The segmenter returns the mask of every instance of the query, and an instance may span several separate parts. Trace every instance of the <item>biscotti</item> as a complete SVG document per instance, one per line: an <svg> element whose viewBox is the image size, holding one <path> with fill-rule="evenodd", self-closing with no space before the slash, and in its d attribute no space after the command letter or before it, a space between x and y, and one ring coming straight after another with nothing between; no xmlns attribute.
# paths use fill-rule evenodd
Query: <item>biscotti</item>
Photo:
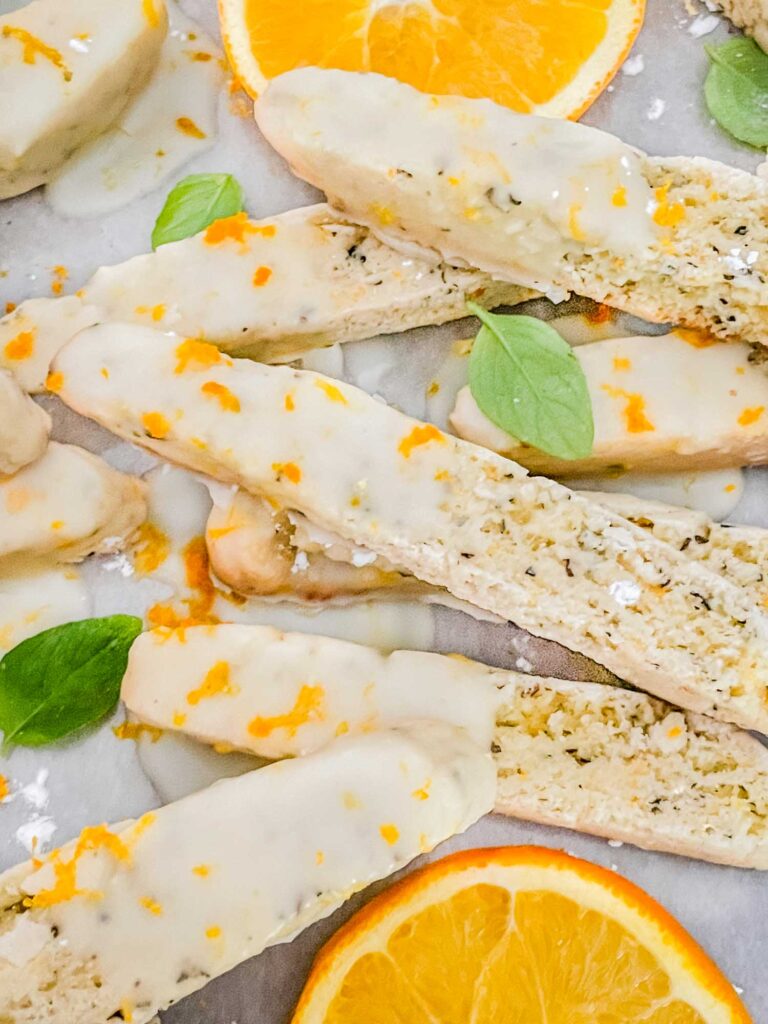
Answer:
<svg viewBox="0 0 768 1024"><path fill-rule="evenodd" d="M684 707L751 728L768 729L766 618L743 591L604 507L550 480L529 477L523 467L412 419L355 388L310 372L229 359L209 345L195 363L183 364L190 348L184 340L131 325L109 325L84 331L60 353L55 366L63 401L125 438L173 460L301 511L314 523L383 557L388 563L541 636L589 656L632 684Z"/></svg>
<svg viewBox="0 0 768 1024"><path fill-rule="evenodd" d="M370 225L380 237L418 244L452 263L477 267L499 278L542 290L557 300L571 291L650 320L706 330L720 337L762 343L768 326L768 183L751 174L704 158L646 156L611 135L581 124L519 114L486 100L427 95L385 76L304 67L274 78L255 106L257 123L266 137L299 176L325 192L330 203L355 220Z"/></svg>

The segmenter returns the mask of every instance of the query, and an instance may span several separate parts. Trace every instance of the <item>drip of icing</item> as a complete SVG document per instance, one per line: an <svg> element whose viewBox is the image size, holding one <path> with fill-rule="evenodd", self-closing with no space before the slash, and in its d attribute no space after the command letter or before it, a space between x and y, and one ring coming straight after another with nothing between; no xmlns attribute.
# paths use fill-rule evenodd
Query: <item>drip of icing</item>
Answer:
<svg viewBox="0 0 768 1024"><path fill-rule="evenodd" d="M218 99L224 79L220 52L213 40L203 34L198 26L174 7L170 7L171 29L165 41L158 66L146 87L112 128L74 153L46 188L47 199L57 214L67 217L96 217L117 209L153 190L187 162L213 146L217 133L217 113Z"/></svg>
<svg viewBox="0 0 768 1024"><path fill-rule="evenodd" d="M12 571L5 565L0 583L0 655L27 638L54 626L88 617L91 613L90 598L79 572L75 567L49 568L25 562L14 565Z"/></svg>
<svg viewBox="0 0 768 1024"><path fill-rule="evenodd" d="M566 485L578 490L594 490L630 494L640 498L658 501L704 512L714 521L722 521L729 518L740 502L744 489L744 475L742 469L735 468L721 470L650 474L628 473L616 478L601 476L563 480Z"/></svg>

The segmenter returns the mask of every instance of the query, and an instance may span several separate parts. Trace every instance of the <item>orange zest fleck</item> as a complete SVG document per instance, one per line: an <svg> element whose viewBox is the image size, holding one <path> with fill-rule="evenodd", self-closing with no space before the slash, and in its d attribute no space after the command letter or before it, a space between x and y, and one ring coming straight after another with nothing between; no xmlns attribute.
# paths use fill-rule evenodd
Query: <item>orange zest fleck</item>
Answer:
<svg viewBox="0 0 768 1024"><path fill-rule="evenodd" d="M613 398L620 398L626 400L622 413L628 433L638 433L654 431L655 427L648 418L645 411L645 399L640 393L630 393L623 389L617 388L604 383L601 388Z"/></svg>
<svg viewBox="0 0 768 1024"><path fill-rule="evenodd" d="M151 522L147 521L139 527L134 557L134 567L140 574L149 574L157 569L167 560L171 546L169 539L164 532Z"/></svg>
<svg viewBox="0 0 768 1024"><path fill-rule="evenodd" d="M614 313L613 309L609 306L603 303L599 303L595 307L590 309L585 315L586 319L593 324L607 323L613 319Z"/></svg>
<svg viewBox="0 0 768 1024"><path fill-rule="evenodd" d="M324 700L324 690L322 686L303 684L293 706L288 712L271 716L256 716L248 724L248 733L257 738L264 738L269 736L277 729L285 729L289 737L293 737L301 726L313 721L321 721L325 719Z"/></svg>
<svg viewBox="0 0 768 1024"><path fill-rule="evenodd" d="M187 718L187 715L181 712L174 712L172 719L172 723L174 727L178 728L182 728L186 722Z"/></svg>
<svg viewBox="0 0 768 1024"><path fill-rule="evenodd" d="M613 369L617 372L627 371L631 369L631 359L624 357L614 357L613 362Z"/></svg>
<svg viewBox="0 0 768 1024"><path fill-rule="evenodd" d="M670 203L668 200L668 192L671 185L667 184L654 190L657 206L653 214L653 219L656 224L663 227L676 227L685 217L685 209L682 203Z"/></svg>
<svg viewBox="0 0 768 1024"><path fill-rule="evenodd" d="M209 62L212 58L212 54L204 51L187 51L187 54L192 62Z"/></svg>
<svg viewBox="0 0 768 1024"><path fill-rule="evenodd" d="M284 401L284 406L286 411L291 412L295 410L295 402L292 394L290 392L285 394Z"/></svg>
<svg viewBox="0 0 768 1024"><path fill-rule="evenodd" d="M327 397L333 402L345 405L349 403L339 388L327 380L320 379L315 381L315 386L324 392Z"/></svg>
<svg viewBox="0 0 768 1024"><path fill-rule="evenodd" d="M248 216L244 211L231 216L217 220L206 228L204 236L204 243L211 245L217 245L229 241L234 241L245 245L247 235L259 233L257 227L249 221Z"/></svg>
<svg viewBox="0 0 768 1024"><path fill-rule="evenodd" d="M582 209L581 204L574 203L569 206L568 222L570 234L574 240L582 242L586 240L586 236L583 231L579 222L579 215Z"/></svg>
<svg viewBox="0 0 768 1024"><path fill-rule="evenodd" d="M192 539L184 548L182 552L185 570L185 580L187 587L195 593L194 597L184 600L188 606L191 619L196 622L216 623L218 621L211 613L216 596L216 589L210 577L208 553L204 536L200 536Z"/></svg>
<svg viewBox="0 0 768 1024"><path fill-rule="evenodd" d="M272 268L262 265L255 270L252 281L254 287L261 287L267 284L273 274Z"/></svg>
<svg viewBox="0 0 768 1024"><path fill-rule="evenodd" d="M733 493L736 489L736 485L732 483L726 485L724 489L725 493Z"/></svg>
<svg viewBox="0 0 768 1024"><path fill-rule="evenodd" d="M377 203L372 204L372 211L382 226L388 226L395 222L395 218L393 212L387 207Z"/></svg>
<svg viewBox="0 0 768 1024"><path fill-rule="evenodd" d="M171 425L167 418L161 413L157 412L148 412L142 415L141 420L142 424L150 437L157 439L163 439L167 436L171 429Z"/></svg>
<svg viewBox="0 0 768 1024"><path fill-rule="evenodd" d="M18 361L26 360L33 354L35 345L35 333L32 329L31 331L23 331L7 342L4 348L5 355L9 360Z"/></svg>
<svg viewBox="0 0 768 1024"><path fill-rule="evenodd" d="M196 876L201 877L208 877L210 873L210 867L204 863L199 865L193 866L192 871Z"/></svg>
<svg viewBox="0 0 768 1024"><path fill-rule="evenodd" d="M179 131L188 136L198 139L204 139L208 136L200 129L193 120L185 116L183 116L176 119L176 126Z"/></svg>
<svg viewBox="0 0 768 1024"><path fill-rule="evenodd" d="M158 322L164 317L166 310L166 306L163 304L157 304L151 307L141 305L134 308L137 315L149 315L154 322Z"/></svg>
<svg viewBox="0 0 768 1024"><path fill-rule="evenodd" d="M325 853L321 850L317 850L315 856L315 861L317 865L322 865L325 859Z"/></svg>
<svg viewBox="0 0 768 1024"><path fill-rule="evenodd" d="M217 661L206 674L201 685L187 694L186 699L188 704L195 706L203 700L210 699L216 696L233 696L239 692L239 688L232 684L230 676L230 666L228 661Z"/></svg>
<svg viewBox="0 0 768 1024"><path fill-rule="evenodd" d="M60 51L48 45L24 28L5 25L2 30L2 38L16 38L23 46L22 57L23 63L36 65L36 59L38 55L47 60L61 71L65 82L71 81L72 73L62 58Z"/></svg>
<svg viewBox="0 0 768 1024"><path fill-rule="evenodd" d="M625 186L618 186L613 193L611 199L612 204L617 207L625 207L627 204L627 194Z"/></svg>
<svg viewBox="0 0 768 1024"><path fill-rule="evenodd" d="M67 280L69 276L69 273L66 267L62 265L57 265L52 268L53 280L51 286L51 290L54 295L61 295L63 288L63 282Z"/></svg>
<svg viewBox="0 0 768 1024"><path fill-rule="evenodd" d="M696 348L706 348L719 343L719 339L707 332L701 330L682 328L676 328L671 333L688 344Z"/></svg>
<svg viewBox="0 0 768 1024"><path fill-rule="evenodd" d="M209 926L205 931L205 936L210 940L214 940L220 938L222 934L222 929L218 926Z"/></svg>
<svg viewBox="0 0 768 1024"><path fill-rule="evenodd" d="M53 520L50 525L51 530L58 531L62 529L65 525L63 520Z"/></svg>
<svg viewBox="0 0 768 1024"><path fill-rule="evenodd" d="M272 470L278 474L278 478L284 477L294 484L298 484L302 478L301 468L291 461L287 463L272 463Z"/></svg>
<svg viewBox="0 0 768 1024"><path fill-rule="evenodd" d="M389 823L381 825L379 830L382 837L389 845L393 845L398 841L400 834L398 828L393 824Z"/></svg>
<svg viewBox="0 0 768 1024"><path fill-rule="evenodd" d="M226 386L214 381L208 381L201 386L201 393L208 397L215 398L219 403L223 410L236 413L240 412L241 407L239 398Z"/></svg>
<svg viewBox="0 0 768 1024"><path fill-rule="evenodd" d="M740 426L750 426L757 422L762 416L765 410L765 406L757 406L755 407L748 407L743 410L739 416L737 421Z"/></svg>
<svg viewBox="0 0 768 1024"><path fill-rule="evenodd" d="M163 912L163 906L151 897L141 897L139 900L140 905L149 911L154 916L162 916Z"/></svg>
<svg viewBox="0 0 768 1024"><path fill-rule="evenodd" d="M60 372L52 372L48 374L45 384L46 389L52 393L57 394L63 389L64 383L64 375Z"/></svg>
<svg viewBox="0 0 768 1024"><path fill-rule="evenodd" d="M131 740L136 741L143 735L147 735L152 743L156 743L163 735L163 729L146 723L132 722L126 721L116 726L112 727L112 731L117 738L121 740Z"/></svg>
<svg viewBox="0 0 768 1024"><path fill-rule="evenodd" d="M156 821L157 817L156 813L152 812L147 812L138 819L131 829L131 833L128 842L128 846L132 849L136 842L147 830Z"/></svg>
<svg viewBox="0 0 768 1024"><path fill-rule="evenodd" d="M52 851L47 862L52 864L54 872L54 884L52 888L42 889L32 896L24 900L25 906L39 908L49 907L69 900L78 896L88 899L99 900L104 894L93 890L81 890L77 888L77 863L85 852L103 849L119 861L130 862L131 857L130 850L120 837L111 831L104 825L87 827L81 833L70 860L62 860L61 850Z"/></svg>
<svg viewBox="0 0 768 1024"><path fill-rule="evenodd" d="M5 314L7 315L13 312L17 308L15 303L11 301L6 301L5 306Z"/></svg>
<svg viewBox="0 0 768 1024"><path fill-rule="evenodd" d="M431 442L445 444L445 438L441 431L432 424L425 424L414 427L410 433L399 442L398 450L405 458L409 458L415 448L425 445Z"/></svg>
<svg viewBox="0 0 768 1024"><path fill-rule="evenodd" d="M174 372L178 375L183 373L189 369L196 370L206 369L224 362L228 363L232 362L226 359L215 345L192 338L188 338L179 344L175 351L177 362Z"/></svg>
<svg viewBox="0 0 768 1024"><path fill-rule="evenodd" d="M10 794L10 785L6 776L0 774L0 803L6 800Z"/></svg>
<svg viewBox="0 0 768 1024"><path fill-rule="evenodd" d="M142 8L144 16L151 27L154 28L158 27L160 19L159 12L155 5L154 0L143 0L142 4Z"/></svg>

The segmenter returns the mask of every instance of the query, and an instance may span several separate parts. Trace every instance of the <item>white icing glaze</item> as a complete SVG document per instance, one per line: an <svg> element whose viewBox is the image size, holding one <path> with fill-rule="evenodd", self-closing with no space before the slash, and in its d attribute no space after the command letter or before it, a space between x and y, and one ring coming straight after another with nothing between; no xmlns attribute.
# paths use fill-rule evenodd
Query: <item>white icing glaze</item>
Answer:
<svg viewBox="0 0 768 1024"><path fill-rule="evenodd" d="M386 728L407 718L432 718L465 728L482 748L490 748L497 699L491 682L492 670L461 659L404 650L385 655L373 649L325 637L315 637L254 626L223 625L145 632L133 646L121 693L128 709L142 720L164 728L176 728L207 743L224 742L270 759L304 755L339 735Z"/></svg>
<svg viewBox="0 0 768 1024"><path fill-rule="evenodd" d="M654 243L653 198L635 151L609 134L571 122L519 114L488 101L425 94L385 76L302 67L273 79L255 107L257 121L263 133L300 176L323 190L339 207L387 238L408 237L433 248L450 261L463 260L500 277L543 290L551 289L568 254L593 249L610 250L619 256L641 252Z"/></svg>
<svg viewBox="0 0 768 1024"><path fill-rule="evenodd" d="M115 6L99 0L78 0L77 4L51 0L36 0L0 18L0 95L6 98L0 106L0 199L24 192L46 181L76 147L99 134L116 120L128 101L143 87L156 63L167 26L163 0L124 0Z"/></svg>
<svg viewBox="0 0 768 1024"><path fill-rule="evenodd" d="M131 1010L136 1024L149 1020L153 1013L237 964L328 913L367 883L387 875L466 826L493 807L496 785L494 763L461 730L421 721L405 729L338 740L310 757L286 761L217 785L163 808L121 834L130 856L121 860L102 847L81 852L76 862L76 888L99 891L101 898L74 897L30 914L55 925L68 954L86 960L94 955L111 994ZM22 887L32 895L50 888L55 870L49 860L25 879ZM428 799L413 794L427 788Z"/></svg>
<svg viewBox="0 0 768 1024"><path fill-rule="evenodd" d="M93 217L106 214L151 191L191 159L213 146L217 133L217 105L224 78L219 47L173 5L169 7L171 27L162 49L159 62L146 86L109 130L74 153L47 186L46 196L54 211L64 217Z"/></svg>

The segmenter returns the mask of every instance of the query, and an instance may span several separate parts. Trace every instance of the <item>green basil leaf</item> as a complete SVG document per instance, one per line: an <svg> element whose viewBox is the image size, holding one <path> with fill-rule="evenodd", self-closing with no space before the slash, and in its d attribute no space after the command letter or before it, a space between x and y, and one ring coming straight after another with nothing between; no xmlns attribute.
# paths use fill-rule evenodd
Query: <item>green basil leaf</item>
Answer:
<svg viewBox="0 0 768 1024"><path fill-rule="evenodd" d="M162 245L189 237L203 230L214 221L241 212L244 208L244 199L241 185L232 175L221 173L191 174L176 184L169 194L155 224L152 234L152 245L154 249Z"/></svg>
<svg viewBox="0 0 768 1024"><path fill-rule="evenodd" d="M704 46L712 62L705 82L705 98L709 111L720 126L737 139L758 148L768 148L768 55L750 38L737 38L718 46Z"/></svg>
<svg viewBox="0 0 768 1024"><path fill-rule="evenodd" d="M114 615L106 618L88 619L51 628L24 641L8 652L0 662L0 724L6 744L38 746L63 738L101 719L113 709L117 702L131 644L143 628L141 618L125 615Z"/></svg>
<svg viewBox="0 0 768 1024"><path fill-rule="evenodd" d="M467 306L483 323L472 350L469 362L469 388L481 411L495 424L521 441L558 458L566 460L585 458L592 452L594 429L591 402L584 373L570 346L545 322L529 316L491 314L472 302Z"/></svg>

